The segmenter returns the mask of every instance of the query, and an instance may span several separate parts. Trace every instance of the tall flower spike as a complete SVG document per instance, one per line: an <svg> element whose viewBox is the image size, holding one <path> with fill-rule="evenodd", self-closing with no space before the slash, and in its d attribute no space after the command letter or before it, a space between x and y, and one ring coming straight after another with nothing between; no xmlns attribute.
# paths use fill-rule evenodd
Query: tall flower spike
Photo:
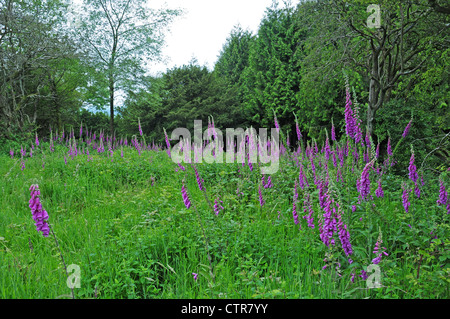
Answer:
<svg viewBox="0 0 450 319"><path fill-rule="evenodd" d="M405 184L403 184L402 187L403 191L402 195L402 199L403 207L408 214L410 205L409 198L409 194L410 190L408 189L407 188Z"/></svg>
<svg viewBox="0 0 450 319"><path fill-rule="evenodd" d="M221 205L224 202L222 201L218 198L216 198L214 202L214 211L216 215L219 215L219 212L225 208ZM221 204L218 203L220 202Z"/></svg>
<svg viewBox="0 0 450 319"><path fill-rule="evenodd" d="M278 123L276 115L274 110L273 109L274 117L274 121L275 127L277 131L278 134L280 129L280 128Z"/></svg>
<svg viewBox="0 0 450 319"><path fill-rule="evenodd" d="M381 177L378 181L378 187L375 192L375 193L378 198L382 198L384 195L383 188L382 190Z"/></svg>
<svg viewBox="0 0 450 319"><path fill-rule="evenodd" d="M436 202L438 205L438 206L447 204L448 199L448 194L445 188L443 181L440 178L439 198Z"/></svg>
<svg viewBox="0 0 450 319"><path fill-rule="evenodd" d="M411 148L411 156L409 166L408 168L409 172L409 177L416 185L416 183L418 179L418 175L415 164L414 163L414 152Z"/></svg>
<svg viewBox="0 0 450 319"><path fill-rule="evenodd" d="M199 189L203 191L204 190L203 183L204 182L202 178L200 176L195 165L193 167L195 172L196 178L199 188Z"/></svg>
<svg viewBox="0 0 450 319"><path fill-rule="evenodd" d="M297 117L295 113L293 113L295 118L296 128L296 132L298 141L300 142L302 137L302 136L299 126Z"/></svg>
<svg viewBox="0 0 450 319"><path fill-rule="evenodd" d="M170 158L171 156L171 150L170 152L171 147L169 138L168 138L166 130L164 129L165 138L167 149L167 153L169 156Z"/></svg>
<svg viewBox="0 0 450 319"><path fill-rule="evenodd" d="M360 181L359 182L359 191L363 199L366 200L368 199L370 192L370 185L369 172L373 162L368 162L370 163L367 163L362 172Z"/></svg>
<svg viewBox="0 0 450 319"><path fill-rule="evenodd" d="M41 231L44 237L48 237L50 229L46 221L49 217L47 212L43 209L39 198L40 192L39 188L37 184L33 184L30 188L30 195L29 206L31 210L33 219L35 221L35 225L38 232Z"/></svg>
<svg viewBox="0 0 450 319"><path fill-rule="evenodd" d="M183 200L186 207L188 210L191 206L191 203L184 184L183 183L181 191L182 193Z"/></svg>
<svg viewBox="0 0 450 319"><path fill-rule="evenodd" d="M346 96L345 113L346 133L348 137L353 138L354 138L355 134L355 125L354 121L353 112L351 108L351 104L352 104L350 97L350 93L348 89L346 89Z"/></svg>
<svg viewBox="0 0 450 319"><path fill-rule="evenodd" d="M403 133L402 136L404 138L406 138L409 133L412 122L412 119L411 119L405 128Z"/></svg>
<svg viewBox="0 0 450 319"><path fill-rule="evenodd" d="M387 147L387 153L390 157L391 156L393 155L392 150L391 144L390 137L388 138Z"/></svg>
<svg viewBox="0 0 450 319"><path fill-rule="evenodd" d="M384 247L380 247L382 243L381 230L373 252L376 256L372 261L373 264L379 264L381 261L383 255L387 256L389 255L385 252L386 248Z"/></svg>
<svg viewBox="0 0 450 319"><path fill-rule="evenodd" d="M294 223L297 224L299 223L297 209L297 202L298 198L297 187L297 181L295 181L294 189L293 204L293 211L292 209L293 215Z"/></svg>
<svg viewBox="0 0 450 319"><path fill-rule="evenodd" d="M308 224L308 228L309 227L313 229L315 228L314 223L313 213L314 213L310 199L310 195L308 192L307 195L304 201L304 212L309 214L302 217L307 220Z"/></svg>
<svg viewBox="0 0 450 319"><path fill-rule="evenodd" d="M143 136L143 133L140 121L140 118L138 118L138 125L140 136Z"/></svg>
<svg viewBox="0 0 450 319"><path fill-rule="evenodd" d="M261 208L265 203L265 199L264 201L261 190L261 185L259 185L259 191L258 189L259 196L259 200Z"/></svg>
<svg viewBox="0 0 450 319"><path fill-rule="evenodd" d="M338 220L339 238L341 242L342 247L347 257L348 257L353 253L352 247L350 243L350 234L347 228L347 225L343 224L340 208L338 206ZM349 263L352 263L352 260L349 258Z"/></svg>
<svg viewBox="0 0 450 319"><path fill-rule="evenodd" d="M335 128L333 121L332 119L331 135L331 139L332 141L336 141Z"/></svg>

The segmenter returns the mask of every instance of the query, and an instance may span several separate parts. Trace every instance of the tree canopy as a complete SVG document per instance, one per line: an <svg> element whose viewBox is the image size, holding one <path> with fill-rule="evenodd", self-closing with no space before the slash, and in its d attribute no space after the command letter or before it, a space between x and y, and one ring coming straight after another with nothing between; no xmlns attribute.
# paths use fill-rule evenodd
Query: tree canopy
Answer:
<svg viewBox="0 0 450 319"><path fill-rule="evenodd" d="M273 3L266 10L255 34L237 25L229 32L212 70L194 61L167 70L160 76L149 76L145 67L147 62L161 58L161 49L170 24L182 11L163 8L155 10L146 9L145 0L85 0L80 7L74 7L62 0L33 1L1 0L0 13L0 129L0 140L21 140L37 132L41 134L76 126L83 122L109 131L109 135L136 135L139 122L145 135L156 142L163 142L163 128L170 130L179 127L193 128L194 120L201 120L206 124L212 116L217 127L272 127L276 116L282 131L293 139L297 122L305 139L321 140L334 123L336 127L343 127L346 92L349 88L363 131L385 146L389 136L397 133L413 119L415 125L412 131L414 142L423 146L425 152L432 151L434 146L427 138L438 140L450 131L449 107L449 22L448 5L442 1L420 0L402 1L398 0L358 1L328 0ZM440 152L440 159L448 160L449 154Z"/></svg>

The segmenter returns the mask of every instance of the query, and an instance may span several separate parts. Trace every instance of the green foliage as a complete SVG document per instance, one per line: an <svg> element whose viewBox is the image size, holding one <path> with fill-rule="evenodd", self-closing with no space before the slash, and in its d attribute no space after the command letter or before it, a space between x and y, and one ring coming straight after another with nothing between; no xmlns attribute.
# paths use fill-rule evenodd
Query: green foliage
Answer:
<svg viewBox="0 0 450 319"><path fill-rule="evenodd" d="M399 139L408 123L412 119L411 128L407 137L403 139L396 152L395 157L398 164L394 169L397 173L405 174L405 168L409 162L411 154L410 150L412 145L415 152L415 159L418 167L425 169L431 168L435 169L441 166L450 167L450 156L446 150L449 140L440 130L440 123L434 111L434 106L422 103L413 99L407 100L393 99L386 103L386 107L379 111L376 128L374 132L380 144L381 154L385 154L389 135L392 141ZM396 169L402 167L401 171ZM432 156L427 156L430 152ZM426 162L422 162L426 159Z"/></svg>
<svg viewBox="0 0 450 319"><path fill-rule="evenodd" d="M271 7L266 9L266 14L261 23L255 40L250 47L249 66L244 72L245 111L246 117L250 119L250 124L259 127L273 127L273 112L276 112L281 128L290 127L293 121L293 114L297 108L297 102L296 95L299 90L299 82L301 77L300 64L301 51L296 50L299 43L305 36L305 32L299 28L293 23L294 17L294 8L289 8L278 9L275 4Z"/></svg>
<svg viewBox="0 0 450 319"><path fill-rule="evenodd" d="M56 245L36 232L28 208L29 184L40 184L41 198L67 263L81 266L81 287L75 289L76 298L118 299L163 298L398 298L406 299L423 298L445 299L449 297L448 278L450 257L448 253L448 215L445 207L435 205L440 188L435 176L426 174L421 198L410 195L411 206L407 214L402 206L400 183L410 180L386 172L382 177L385 198L375 198L369 202L359 202L355 184L365 163L346 161L344 181L335 181L337 172L330 157L328 161L330 194L342 209L343 221L350 233L353 263L348 262L337 236L335 246L327 248L320 239L318 225L323 215L308 159L295 158L293 152L280 157L280 172L271 176L274 187L261 190L267 203L261 207L258 201L258 188L262 177L259 171L240 164L197 164L198 172L204 181L205 191L199 190L193 168L184 162L185 171L170 160L165 151L144 151L140 154L132 147L124 147L123 159L117 143L113 154L97 152L94 145L79 141L79 147L90 151L90 155L67 156L67 146L56 141L54 153L45 141L36 149L32 158L27 156L25 169L21 170L19 157L0 156L0 179L3 186L0 201L5 213L0 216L0 297L5 298L65 298L70 294ZM359 276L374 257L373 248L380 234L387 252L380 264L382 288L370 288ZM298 176L297 161L303 163L310 186L298 191L297 210L300 224L293 223L292 206L292 191ZM306 192L311 196L315 229L308 228L302 213ZM184 205L180 190L184 180L193 206L188 210ZM224 208L217 216L207 202L221 199ZM205 230L209 245L206 249L197 213ZM317 166L317 177L324 178L324 166ZM448 173L444 172L439 176L449 188ZM312 161L325 163L321 153ZM369 172L372 182L378 176L375 170ZM196 282L192 276L192 272L200 274ZM211 254L211 270L206 252ZM383 165L380 158L375 165ZM358 207L351 212L352 204Z"/></svg>

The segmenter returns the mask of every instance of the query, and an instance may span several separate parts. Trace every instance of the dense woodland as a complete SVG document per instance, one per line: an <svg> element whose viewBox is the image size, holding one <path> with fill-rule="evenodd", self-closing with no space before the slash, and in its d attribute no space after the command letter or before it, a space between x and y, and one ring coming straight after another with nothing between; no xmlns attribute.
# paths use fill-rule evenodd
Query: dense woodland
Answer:
<svg viewBox="0 0 450 319"><path fill-rule="evenodd" d="M295 138L295 117L299 124L303 139L322 142L333 124L343 128L346 82L351 91L364 130L371 135L373 140L385 146L389 136L399 136L408 122L413 119L411 134L414 147L421 151L416 155L421 159L431 152L431 158L439 163L449 162L448 137L450 128L449 95L449 7L445 1L416 0L408 1L305 1L280 5L275 2L267 8L256 35L236 25L225 42L212 71L194 60L186 65L175 67L158 76L149 76L148 62L160 59L165 34L170 31L170 23L183 11L170 9L146 10L143 0L86 0L77 8L67 0L0 0L0 138L2 151L6 152L34 136L49 137L51 131L69 131L82 125L92 131L104 130L109 135L129 137L137 132L139 120L147 141L164 142L164 128L169 132L177 127L193 128L193 121L201 119L206 124L211 115L217 128L272 127L275 113L283 131L291 138ZM380 7L380 27L368 27L371 13L367 6L377 3Z"/></svg>

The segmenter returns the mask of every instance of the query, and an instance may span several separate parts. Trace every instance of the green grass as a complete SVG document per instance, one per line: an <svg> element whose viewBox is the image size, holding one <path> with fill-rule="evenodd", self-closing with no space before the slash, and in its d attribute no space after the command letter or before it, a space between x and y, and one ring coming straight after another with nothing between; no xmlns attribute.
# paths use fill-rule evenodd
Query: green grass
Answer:
<svg viewBox="0 0 450 319"><path fill-rule="evenodd" d="M260 207L258 197L258 187L261 177L257 168L252 171L240 164L196 164L205 184L208 197L211 203L219 196L225 209L216 216L198 187L192 167L185 163L186 171L178 170L165 151L143 151L141 156L132 148L124 148L124 159L117 150L113 159L91 150L92 162L83 154L70 158L65 147L58 145L52 154L45 144L30 158L25 158L25 170L21 170L21 159L0 154L0 298L70 298L71 292L66 282L67 278L56 244L51 235L46 238L36 231L28 205L30 184L39 184L42 200L67 265L74 264L80 267L80 288L74 288L75 298L399 298L449 298L449 218L444 208L436 205L438 190L435 180L428 181L419 200L411 194L411 212L405 213L401 201L401 182L406 178L390 175L383 176L384 198L358 204L355 181L361 170L361 165L352 173L347 169L344 183L331 183L332 195L342 205L343 221L349 229L353 251L351 265L344 254L337 236L335 248L329 249L320 240L317 222L323 214L310 170L307 172L313 204L315 229L308 229L303 210L304 191L300 189L297 207L300 225L294 225L292 213L293 182L298 179L298 169L294 160L286 156L282 157L279 172L272 176L273 188L262 190L266 205ZM359 276L375 256L372 252L380 231L389 256L383 257L380 267L382 287L369 289L366 281ZM184 206L181 194L183 179L195 209ZM324 270L324 258L328 258L329 266ZM202 226L209 244L206 249ZM194 281L192 273L199 273L198 280ZM330 158L330 173L335 174ZM352 214L351 205L358 205ZM372 194L376 186L372 179ZM243 193L237 197L236 188ZM208 253L211 257L211 270Z"/></svg>

